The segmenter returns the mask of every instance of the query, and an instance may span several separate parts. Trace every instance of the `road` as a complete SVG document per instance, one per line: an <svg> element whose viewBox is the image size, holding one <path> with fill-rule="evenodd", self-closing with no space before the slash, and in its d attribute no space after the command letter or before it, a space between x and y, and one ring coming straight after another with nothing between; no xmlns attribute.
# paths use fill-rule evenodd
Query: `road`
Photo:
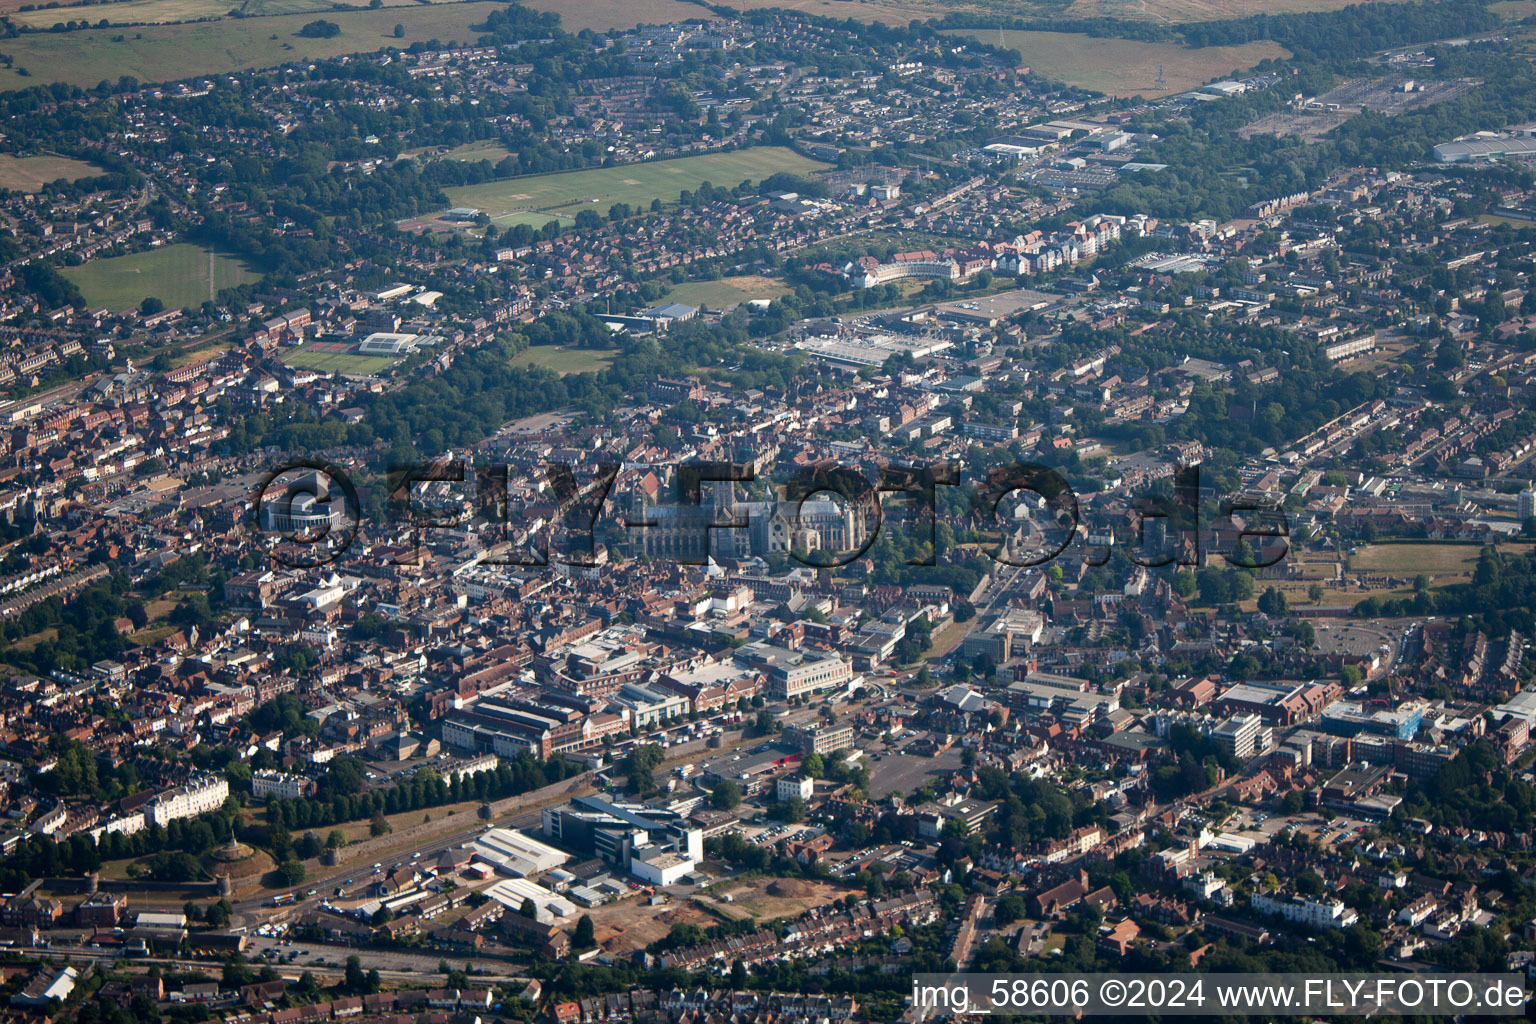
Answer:
<svg viewBox="0 0 1536 1024"><path fill-rule="evenodd" d="M346 957L352 953L367 954L369 969L377 969L383 980L420 983L424 974L437 975L442 956L421 957L390 950L339 950L335 948L318 947L329 963L317 966L295 964L281 974L291 980L296 980L303 969L318 975L344 975ZM110 966L129 962L146 966L151 964L181 970L207 972L210 968L210 962L181 958L139 957L120 958L115 952L54 947L14 947L11 952L19 952L53 960L61 960L78 963L99 963ZM494 969L486 970L486 965L495 961L481 961L474 976L477 982L527 982L528 976ZM388 962L393 958L420 961L427 964L426 968L370 967L372 961ZM460 962L452 957L448 957L450 963Z"/></svg>

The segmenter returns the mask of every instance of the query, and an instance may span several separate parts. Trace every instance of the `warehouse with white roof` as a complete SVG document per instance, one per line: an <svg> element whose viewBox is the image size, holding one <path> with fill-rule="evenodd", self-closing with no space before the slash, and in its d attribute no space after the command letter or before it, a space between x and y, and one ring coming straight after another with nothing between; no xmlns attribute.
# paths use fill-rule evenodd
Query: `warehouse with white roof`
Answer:
<svg viewBox="0 0 1536 1024"><path fill-rule="evenodd" d="M553 847L540 842L512 829L493 828L465 846L473 852L476 859L488 864L501 873L521 877L539 874L559 867L568 861L569 855Z"/></svg>

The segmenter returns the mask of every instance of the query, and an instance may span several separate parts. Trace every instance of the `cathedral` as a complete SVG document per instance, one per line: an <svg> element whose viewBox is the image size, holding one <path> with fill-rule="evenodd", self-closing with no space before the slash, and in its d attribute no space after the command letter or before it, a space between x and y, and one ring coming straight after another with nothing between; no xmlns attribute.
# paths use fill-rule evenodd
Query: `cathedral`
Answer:
<svg viewBox="0 0 1536 1024"><path fill-rule="evenodd" d="M703 564L709 559L742 559L795 550L839 552L861 548L869 538L868 518L852 503L811 499L799 505L791 501L737 501L731 483L710 481L704 484L704 499L697 505L647 504L639 491L633 496L628 524L629 539L636 553L686 564Z"/></svg>

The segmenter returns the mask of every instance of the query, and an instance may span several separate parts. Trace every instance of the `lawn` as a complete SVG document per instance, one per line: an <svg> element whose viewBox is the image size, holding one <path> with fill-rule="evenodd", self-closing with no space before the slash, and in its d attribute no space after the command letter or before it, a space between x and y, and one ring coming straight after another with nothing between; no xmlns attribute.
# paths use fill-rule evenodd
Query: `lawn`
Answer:
<svg viewBox="0 0 1536 1024"><path fill-rule="evenodd" d="M1096 38L1076 33L1004 31L1004 45L1021 53L1021 61L1043 77L1116 96L1160 96L1192 89L1208 81L1246 70L1266 59L1289 57L1289 52L1271 41L1194 49L1171 43L1156 43L1114 38ZM997 32L978 29L950 30L953 35L968 35L984 43L997 45ZM1155 84L1160 70L1166 80L1163 86Z"/></svg>
<svg viewBox="0 0 1536 1024"><path fill-rule="evenodd" d="M508 214L495 218L496 224L503 229L521 224L525 224L537 230L543 227L552 221L564 227L572 223L573 218L552 213L527 211Z"/></svg>
<svg viewBox="0 0 1536 1024"><path fill-rule="evenodd" d="M372 376L394 365L399 360L386 356L371 356L315 350L308 345L289 350L280 359L289 366L326 373L333 373L357 376Z"/></svg>
<svg viewBox="0 0 1536 1024"><path fill-rule="evenodd" d="M573 217L579 208L590 208L605 216L610 206L618 202L647 207L654 199L675 203L681 191L695 189L707 181L719 186L733 186L745 180L760 180L781 171L807 175L827 167L783 147L757 147L736 151L578 171L517 177L446 190L453 206L481 209L500 225L510 213L561 212Z"/></svg>
<svg viewBox="0 0 1536 1024"><path fill-rule="evenodd" d="M563 375L575 373L593 372L610 367L614 357L611 352L588 349L569 349L558 346L535 346L527 349L517 355L512 361L512 366L542 366Z"/></svg>
<svg viewBox="0 0 1536 1024"><path fill-rule="evenodd" d="M0 188L27 193L37 192L47 183L61 179L71 181L103 173L101 169L89 163L68 158L48 155L21 157L0 154Z"/></svg>
<svg viewBox="0 0 1536 1024"><path fill-rule="evenodd" d="M1476 543L1429 543L1400 543L1369 545L1361 548L1349 561L1350 570L1410 576L1421 573L1433 576L1457 575L1469 577L1478 560L1482 548Z"/></svg>
<svg viewBox="0 0 1536 1024"><path fill-rule="evenodd" d="M482 141L459 146L441 155L443 159L471 162L487 160L494 164L512 155L504 146L493 142Z"/></svg>
<svg viewBox="0 0 1536 1024"><path fill-rule="evenodd" d="M771 299L787 293L792 289L778 279L756 275L723 278L715 281L690 281L676 286L665 296L665 301L713 309L724 309L752 299Z"/></svg>
<svg viewBox="0 0 1536 1024"><path fill-rule="evenodd" d="M64 268L61 273L80 288L89 307L104 307L115 311L136 308L145 297L157 297L169 308L197 306L210 298L208 250L190 243L180 243L124 256L91 261L76 267ZM259 276L240 260L216 255L213 260L214 292L255 279Z"/></svg>
<svg viewBox="0 0 1536 1024"><path fill-rule="evenodd" d="M266 67L392 47L405 48L416 41L474 42L479 34L475 29L499 4L474 2L349 11L327 11L325 16L343 29L333 38L303 38L296 33L313 18L312 14L226 19L211 22L23 34L6 41L5 52L14 59L14 67L0 70L0 90L20 89L56 81L87 87L128 74L143 82L172 81L198 75ZM397 23L403 26L405 36L396 40L392 30ZM91 15L110 8L91 7Z"/></svg>

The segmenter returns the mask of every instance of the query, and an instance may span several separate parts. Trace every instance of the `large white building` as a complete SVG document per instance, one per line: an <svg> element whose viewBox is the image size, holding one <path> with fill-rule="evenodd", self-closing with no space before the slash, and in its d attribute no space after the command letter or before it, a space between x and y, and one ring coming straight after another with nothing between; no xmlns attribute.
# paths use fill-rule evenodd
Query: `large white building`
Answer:
<svg viewBox="0 0 1536 1024"><path fill-rule="evenodd" d="M314 782L303 776L289 774L272 770L259 770L252 775L252 793L255 800L264 800L274 796L280 799L299 799L308 795L314 790Z"/></svg>
<svg viewBox="0 0 1536 1024"><path fill-rule="evenodd" d="M545 872L561 866L570 858L567 854L512 829L492 828L465 847L473 852L476 859L491 865L499 872L517 877L525 877Z"/></svg>
<svg viewBox="0 0 1536 1024"><path fill-rule="evenodd" d="M228 781L221 775L199 775L184 785L158 794L145 806L144 814L147 821L162 826L174 820L194 817L215 811L222 807L229 795Z"/></svg>
<svg viewBox="0 0 1536 1024"><path fill-rule="evenodd" d="M1260 913L1277 915L1291 922L1315 928L1341 929L1349 927L1358 920L1358 914L1338 900L1313 900L1285 893L1254 893L1251 898L1251 906Z"/></svg>
<svg viewBox="0 0 1536 1024"><path fill-rule="evenodd" d="M852 664L837 654L819 651L790 649L763 643L754 643L738 649L734 656L739 661L765 669L767 677L767 697L774 700L787 700L793 697L845 687L853 678Z"/></svg>

